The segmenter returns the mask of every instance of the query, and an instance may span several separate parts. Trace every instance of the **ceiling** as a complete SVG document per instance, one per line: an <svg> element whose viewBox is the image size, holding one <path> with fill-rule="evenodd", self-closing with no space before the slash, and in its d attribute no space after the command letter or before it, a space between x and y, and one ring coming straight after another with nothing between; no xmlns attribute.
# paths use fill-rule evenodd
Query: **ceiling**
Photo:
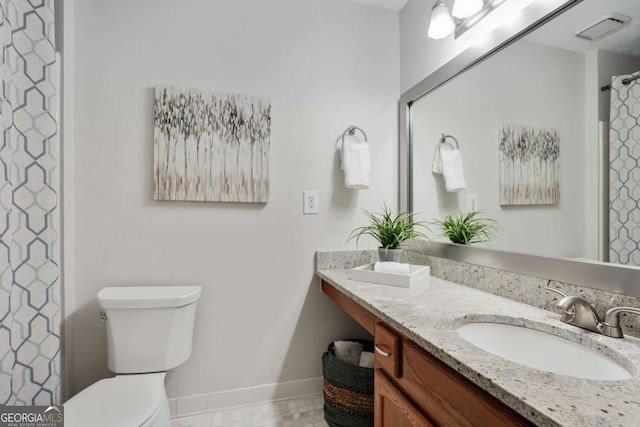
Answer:
<svg viewBox="0 0 640 427"><path fill-rule="evenodd" d="M374 7L382 8L395 11L400 11L404 6L408 0L344 0L349 2L357 3Z"/></svg>
<svg viewBox="0 0 640 427"><path fill-rule="evenodd" d="M527 36L526 39L539 43L574 51L583 52L593 49L597 49L626 54L640 57L640 0L585 0L580 3L534 32ZM616 32L597 41L589 41L575 37L575 33L608 13L617 13L631 17L629 25ZM400 11L409 0L344 0L351 2L396 11Z"/></svg>
<svg viewBox="0 0 640 427"><path fill-rule="evenodd" d="M582 52L593 49L603 50L631 55L640 57L640 0L585 0L526 37L525 39L543 44L575 51ZM597 41L589 41L575 37L573 34L607 14L614 12L631 17L629 25L616 32Z"/></svg>

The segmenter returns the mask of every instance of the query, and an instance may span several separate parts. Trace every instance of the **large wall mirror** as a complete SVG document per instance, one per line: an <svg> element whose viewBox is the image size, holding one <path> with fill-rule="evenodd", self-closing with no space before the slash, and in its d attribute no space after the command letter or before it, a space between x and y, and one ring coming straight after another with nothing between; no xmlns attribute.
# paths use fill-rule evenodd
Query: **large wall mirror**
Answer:
<svg viewBox="0 0 640 427"><path fill-rule="evenodd" d="M440 72L428 78L416 87L402 97L407 107L404 118L408 127L400 137L407 139L407 206L425 218L441 218L448 213L467 210L474 206L485 216L499 220L501 231L499 238L487 247L500 252L530 254L593 264L612 262L635 271L640 265L640 81L632 79L640 74L640 0L584 0L565 3L566 9L480 61L467 69L459 62L454 68L464 72ZM440 134L453 135L459 144L463 159L466 190L448 193L443 177L432 173L432 162L436 148L450 150L455 143L440 144ZM600 21L605 22L579 37L575 34Z"/></svg>

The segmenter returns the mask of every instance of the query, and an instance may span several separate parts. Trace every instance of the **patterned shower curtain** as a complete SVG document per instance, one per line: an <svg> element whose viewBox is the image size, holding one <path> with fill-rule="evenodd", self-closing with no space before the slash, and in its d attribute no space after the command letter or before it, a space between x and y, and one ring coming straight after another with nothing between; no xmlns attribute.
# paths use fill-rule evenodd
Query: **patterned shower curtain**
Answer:
<svg viewBox="0 0 640 427"><path fill-rule="evenodd" d="M640 80L635 80L625 85L622 80L640 75L640 71L634 74L613 77L611 87L610 132L610 204L609 208L610 262L640 266L640 208L637 203L640 199L640 125L639 121L640 113Z"/></svg>
<svg viewBox="0 0 640 427"><path fill-rule="evenodd" d="M59 75L54 42L54 1L0 0L0 40L2 44L2 56L0 60L0 78L2 85L2 96L0 100L0 127L2 134L0 145L0 405L46 405L60 403L60 348L61 296L59 278L59 218L58 195L59 152L57 116L59 97Z"/></svg>

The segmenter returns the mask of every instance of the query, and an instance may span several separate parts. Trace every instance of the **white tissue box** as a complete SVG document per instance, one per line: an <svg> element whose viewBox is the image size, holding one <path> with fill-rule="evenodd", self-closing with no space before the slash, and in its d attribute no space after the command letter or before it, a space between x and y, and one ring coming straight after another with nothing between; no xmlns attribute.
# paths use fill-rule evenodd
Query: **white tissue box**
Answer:
<svg viewBox="0 0 640 427"><path fill-rule="evenodd" d="M375 264L369 264L356 267L351 269L351 280L368 282L408 288L412 287L415 283L422 282L428 285L430 277L430 267L421 265L409 265L410 271L408 275L404 274L400 274L376 272L373 269Z"/></svg>

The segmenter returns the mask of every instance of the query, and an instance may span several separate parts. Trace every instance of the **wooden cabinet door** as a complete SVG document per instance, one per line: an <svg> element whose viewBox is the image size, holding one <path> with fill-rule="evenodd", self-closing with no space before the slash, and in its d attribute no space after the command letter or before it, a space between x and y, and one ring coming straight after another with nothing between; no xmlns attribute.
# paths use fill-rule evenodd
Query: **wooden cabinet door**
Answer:
<svg viewBox="0 0 640 427"><path fill-rule="evenodd" d="M439 360L412 343L404 341L402 351L403 358L402 365L402 377L397 382L406 395L410 396L420 409L435 425L450 427L515 427L534 426L531 423L473 383Z"/></svg>
<svg viewBox="0 0 640 427"><path fill-rule="evenodd" d="M386 377L382 371L377 369L375 372L375 384L374 388L375 392L375 420L374 427L435 427L414 406Z"/></svg>

